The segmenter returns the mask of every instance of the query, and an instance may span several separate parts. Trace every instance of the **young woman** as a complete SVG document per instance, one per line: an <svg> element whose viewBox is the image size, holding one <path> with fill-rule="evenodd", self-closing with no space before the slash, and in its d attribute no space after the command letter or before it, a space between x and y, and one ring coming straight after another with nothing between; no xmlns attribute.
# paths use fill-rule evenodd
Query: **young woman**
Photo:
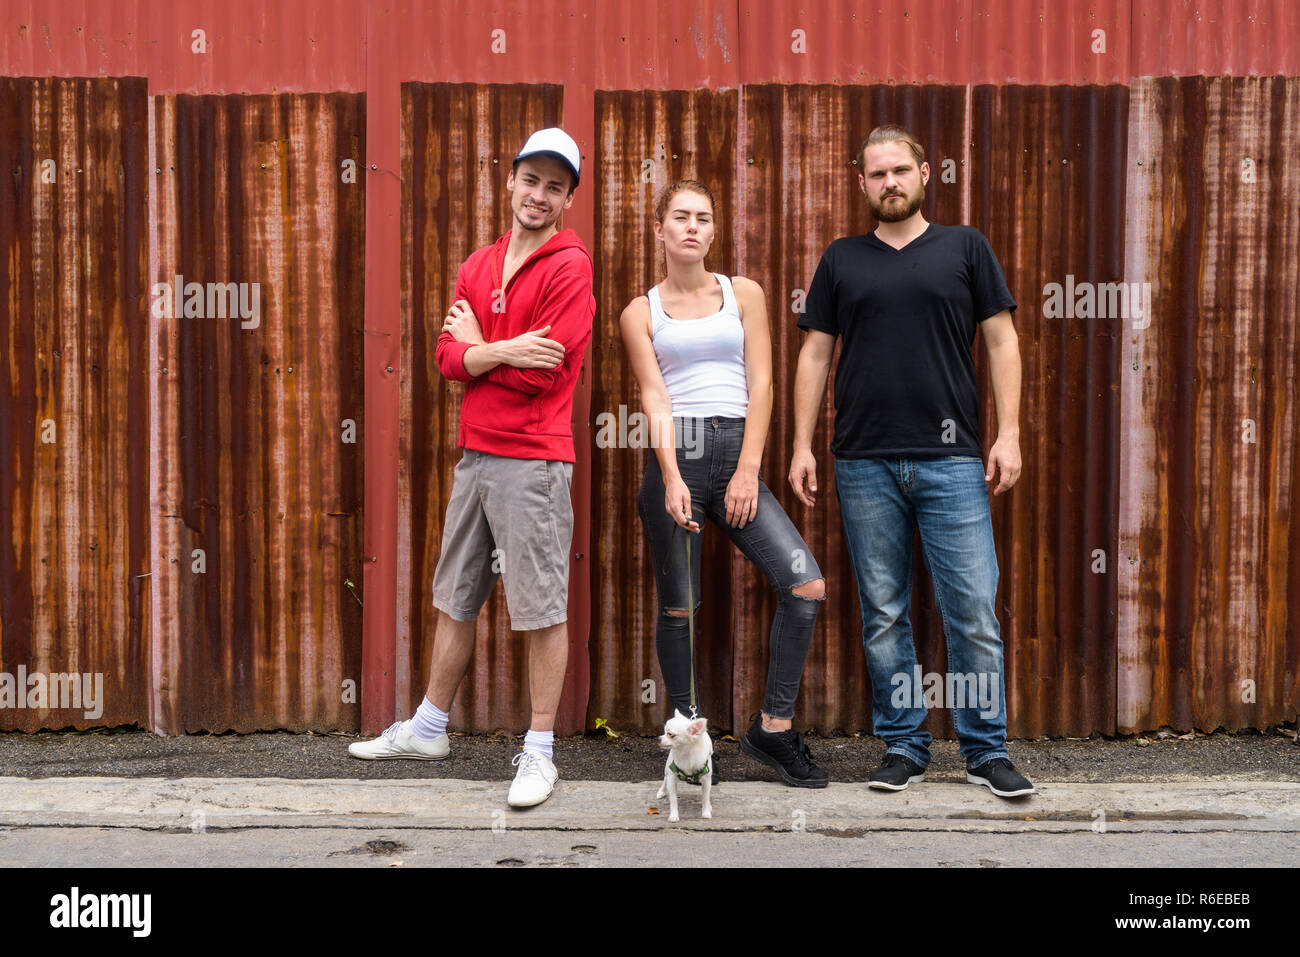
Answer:
<svg viewBox="0 0 1300 957"><path fill-rule="evenodd" d="M688 616L688 580L699 607L701 527L712 519L763 573L780 600L770 634L768 674L762 712L740 740L741 750L775 768L788 785L825 788L826 772L815 765L801 734L791 729L795 702L825 584L807 545L758 474L773 403L771 343L764 293L752 280L708 272L703 264L717 230L714 197L704 184L687 180L668 186L656 200L654 230L665 251L667 278L628 305L620 319L622 337L655 437L638 499L639 514L652 551L659 604L656 632L657 654L672 706L689 714L692 671ZM687 536L692 540L687 568Z"/></svg>

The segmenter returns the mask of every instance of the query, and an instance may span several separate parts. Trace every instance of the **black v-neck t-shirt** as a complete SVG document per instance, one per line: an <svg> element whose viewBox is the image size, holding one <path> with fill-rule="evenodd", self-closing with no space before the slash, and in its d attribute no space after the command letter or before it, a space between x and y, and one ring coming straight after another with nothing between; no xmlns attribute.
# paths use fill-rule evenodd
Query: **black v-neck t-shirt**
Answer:
<svg viewBox="0 0 1300 957"><path fill-rule="evenodd" d="M1003 272L986 238L973 227L930 224L921 235L898 251L872 234L838 239L823 254L806 297L806 309L798 327L844 337L834 385L836 414L832 453L843 458L890 457L932 458L955 455L982 456L979 428L979 400L971 348L978 323L1017 305L1006 285Z"/></svg>

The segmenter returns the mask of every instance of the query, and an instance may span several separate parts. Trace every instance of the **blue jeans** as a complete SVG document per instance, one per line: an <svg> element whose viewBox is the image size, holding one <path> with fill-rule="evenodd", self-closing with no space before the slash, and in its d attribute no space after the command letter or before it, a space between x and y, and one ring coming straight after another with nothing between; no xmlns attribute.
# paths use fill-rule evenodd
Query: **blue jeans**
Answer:
<svg viewBox="0 0 1300 957"><path fill-rule="evenodd" d="M858 582L864 647L872 684L874 733L887 743L887 753L903 754L923 767L929 764L931 734L922 731L927 699L940 701L951 710L968 769L995 757L1007 758L1002 643L994 609L998 571L982 460L968 455L936 459L835 459L835 476L848 549ZM947 673L934 678L922 677L914 647L910 617L914 529L920 531L924 559L933 581L947 647Z"/></svg>

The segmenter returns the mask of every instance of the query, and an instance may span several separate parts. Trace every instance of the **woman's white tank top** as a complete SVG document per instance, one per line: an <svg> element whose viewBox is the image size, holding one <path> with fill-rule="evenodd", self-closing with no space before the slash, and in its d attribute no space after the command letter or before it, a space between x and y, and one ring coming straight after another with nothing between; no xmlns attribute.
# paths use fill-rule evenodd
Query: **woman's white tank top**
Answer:
<svg viewBox="0 0 1300 957"><path fill-rule="evenodd" d="M672 407L672 415L680 417L746 417L748 405L748 393L744 354L744 329L731 281L727 276L714 273L722 289L724 302L721 311L711 316L684 320L673 319L664 313L657 284L647 293L652 316L652 342Z"/></svg>

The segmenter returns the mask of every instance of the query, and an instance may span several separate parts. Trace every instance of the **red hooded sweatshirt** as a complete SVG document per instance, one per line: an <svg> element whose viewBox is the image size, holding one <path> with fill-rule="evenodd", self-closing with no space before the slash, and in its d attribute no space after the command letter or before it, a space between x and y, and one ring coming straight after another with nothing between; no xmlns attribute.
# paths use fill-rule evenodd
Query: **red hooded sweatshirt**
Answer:
<svg viewBox="0 0 1300 957"><path fill-rule="evenodd" d="M461 406L458 439L460 447L507 457L575 461L571 421L574 388L592 332L595 302L592 292L593 267L590 255L573 229L561 230L523 262L501 294L504 257L510 237L509 231L490 246L477 249L459 268L454 299L467 299L488 342L502 341L550 325L548 336L565 347L564 360L553 369L521 369L502 364L475 378L464 367L464 353L472 347L443 332L436 341L436 361L445 378L468 382Z"/></svg>

